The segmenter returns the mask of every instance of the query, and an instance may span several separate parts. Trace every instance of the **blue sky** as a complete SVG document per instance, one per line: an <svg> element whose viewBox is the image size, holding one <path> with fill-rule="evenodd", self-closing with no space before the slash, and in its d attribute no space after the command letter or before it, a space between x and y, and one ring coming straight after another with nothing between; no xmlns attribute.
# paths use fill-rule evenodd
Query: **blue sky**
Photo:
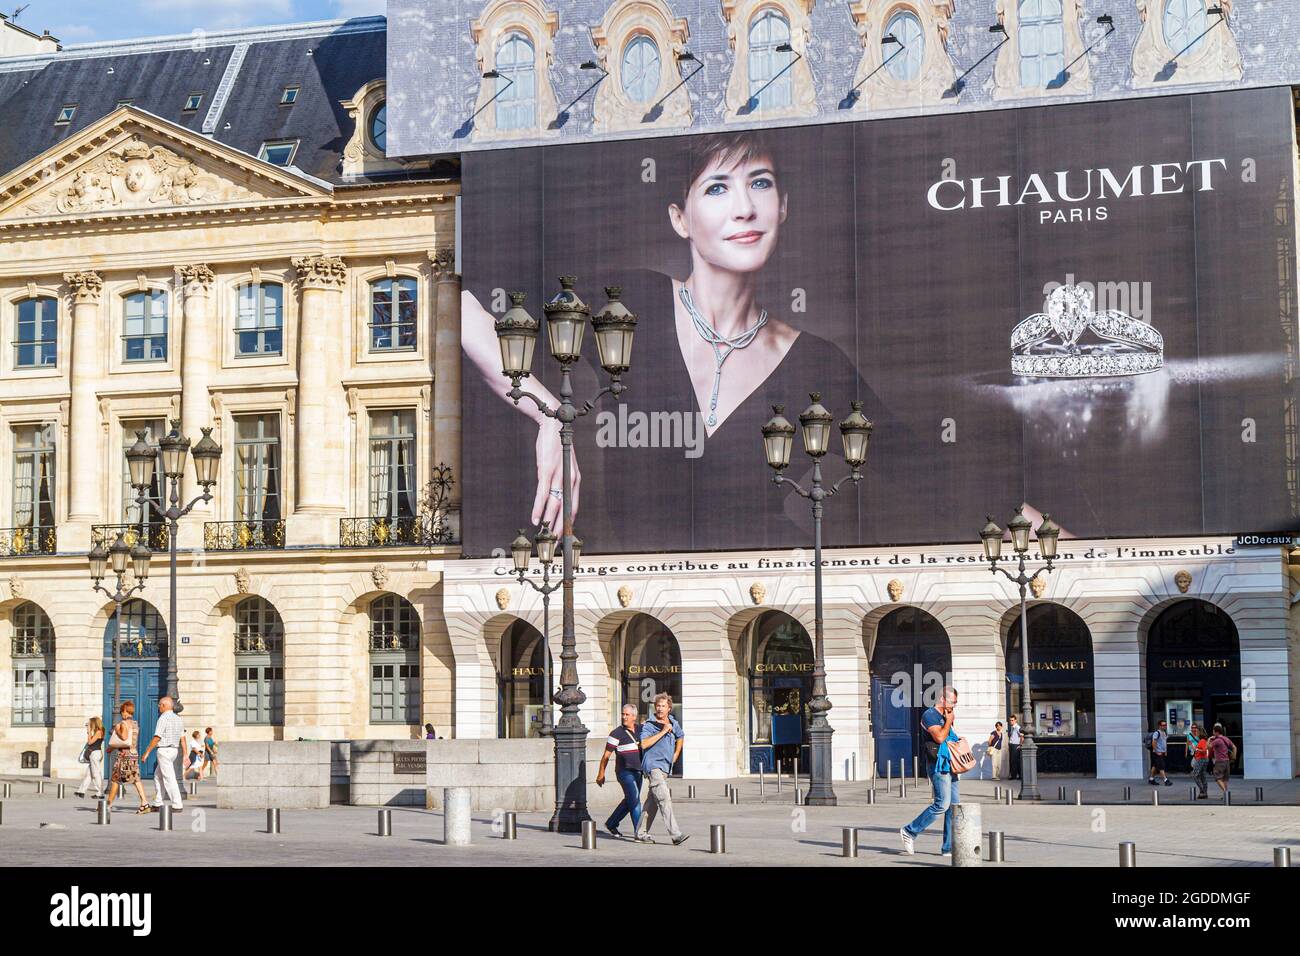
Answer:
<svg viewBox="0 0 1300 956"><path fill-rule="evenodd" d="M215 29L384 14L385 0L0 0L0 12L8 14L29 3L16 22L37 34L47 29L66 44L159 35L184 34L197 29Z"/></svg>

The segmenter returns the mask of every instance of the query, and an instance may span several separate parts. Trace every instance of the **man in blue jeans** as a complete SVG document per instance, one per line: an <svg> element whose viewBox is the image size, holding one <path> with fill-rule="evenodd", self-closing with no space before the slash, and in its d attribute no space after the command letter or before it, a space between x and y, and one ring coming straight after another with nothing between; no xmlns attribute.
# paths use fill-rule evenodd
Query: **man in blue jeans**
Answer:
<svg viewBox="0 0 1300 956"><path fill-rule="evenodd" d="M627 815L631 815L634 831L639 827L642 811L640 802L641 760L640 729L636 721L637 711L633 704L624 704L621 713L622 724L613 730L607 738L605 750L601 758L596 778L597 785L603 787L606 768L610 754L615 753L615 774L624 794L624 799L616 808L605 824L607 831L615 837L623 837L617 827Z"/></svg>
<svg viewBox="0 0 1300 956"><path fill-rule="evenodd" d="M958 694L955 689L945 685L938 705L924 710L921 721L924 732L923 742L930 768L930 778L933 790L933 801L911 822L900 829L903 854L914 855L914 840L942 813L944 819L941 855L951 855L952 833L952 804L959 802L958 776L951 772L947 754L947 741L956 738L953 728Z"/></svg>

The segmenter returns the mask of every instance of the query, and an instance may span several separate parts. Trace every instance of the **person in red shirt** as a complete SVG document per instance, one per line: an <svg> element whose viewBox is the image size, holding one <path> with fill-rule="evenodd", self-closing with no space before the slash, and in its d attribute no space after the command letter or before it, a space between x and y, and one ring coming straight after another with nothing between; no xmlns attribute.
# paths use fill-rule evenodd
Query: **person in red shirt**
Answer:
<svg viewBox="0 0 1300 956"><path fill-rule="evenodd" d="M1222 724L1216 723L1213 728L1213 732L1208 742L1208 750L1213 769L1213 776L1222 793L1227 794L1231 763L1236 758L1237 750L1236 746L1226 735Z"/></svg>
<svg viewBox="0 0 1300 956"><path fill-rule="evenodd" d="M1194 742L1191 757L1191 770L1197 789L1197 799L1207 799L1207 774L1209 767L1209 756L1208 741L1197 724L1192 724L1189 731L1189 736Z"/></svg>

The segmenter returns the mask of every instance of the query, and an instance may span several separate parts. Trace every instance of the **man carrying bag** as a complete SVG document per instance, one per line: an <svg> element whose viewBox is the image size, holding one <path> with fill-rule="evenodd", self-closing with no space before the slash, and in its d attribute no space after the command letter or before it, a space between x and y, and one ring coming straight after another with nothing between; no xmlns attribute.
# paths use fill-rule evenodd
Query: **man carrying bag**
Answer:
<svg viewBox="0 0 1300 956"><path fill-rule="evenodd" d="M958 694L954 687L944 686L940 703L922 713L921 724L927 735L923 740L931 770L930 775L934 800L912 822L901 828L902 852L907 855L915 854L914 840L942 813L944 820L941 855L951 855L952 835L952 805L959 802L958 775L973 769L975 762L967 741L957 735L953 727Z"/></svg>

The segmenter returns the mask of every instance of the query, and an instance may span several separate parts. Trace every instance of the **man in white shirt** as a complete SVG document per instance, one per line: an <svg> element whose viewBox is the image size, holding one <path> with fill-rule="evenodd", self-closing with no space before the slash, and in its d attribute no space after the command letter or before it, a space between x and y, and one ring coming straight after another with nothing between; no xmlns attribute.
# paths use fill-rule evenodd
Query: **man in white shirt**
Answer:
<svg viewBox="0 0 1300 956"><path fill-rule="evenodd" d="M158 701L159 716L152 739L140 758L142 764L156 746L158 753L154 778L156 790L151 809L158 810L165 799L169 800L173 811L179 812L183 810L181 791L176 775L176 765L180 744L184 737L184 728L182 720L173 710L174 702L170 696L164 696Z"/></svg>

